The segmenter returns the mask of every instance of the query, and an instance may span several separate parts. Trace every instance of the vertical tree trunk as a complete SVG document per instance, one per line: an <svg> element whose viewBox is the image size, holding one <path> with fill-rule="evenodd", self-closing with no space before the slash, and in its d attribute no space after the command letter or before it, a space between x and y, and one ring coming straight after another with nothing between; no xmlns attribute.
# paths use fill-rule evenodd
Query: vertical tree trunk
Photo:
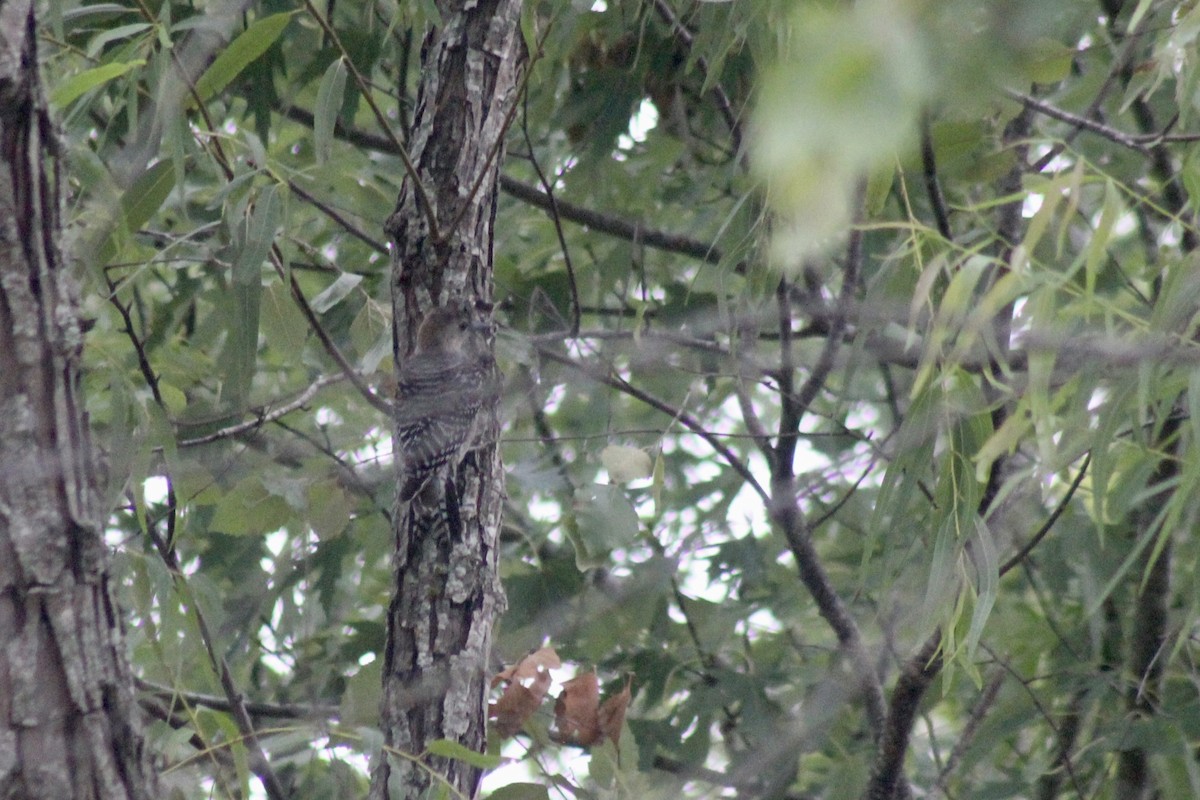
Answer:
<svg viewBox="0 0 1200 800"><path fill-rule="evenodd" d="M116 608L111 595L93 485L92 460L77 381L81 340L74 284L64 269L59 249L59 201L57 175L46 172L55 144L37 72L36 35L32 0L0 0L0 455L0 794L6 797L100 798L153 798L159 794L135 719L136 709Z"/></svg>
<svg viewBox="0 0 1200 800"><path fill-rule="evenodd" d="M387 229L393 243L392 282L396 356L400 360L411 351L416 324L431 308L458 299L489 305L493 297L492 246L498 169L503 155L503 139L512 117L526 52L519 31L520 0L484 0L475 4L440 0L441 26L428 33L422 48L422 77L408 150L420 178L420 187L408 176ZM450 739L477 751L485 746L487 665L495 619L503 604L496 553L504 484L493 421L485 445L471 455L452 477L451 501L415 499L408 513L394 517L396 573L384 659L382 723L386 747L419 757L433 740ZM430 773L404 757L378 758L372 771L372 799L420 797L433 783ZM430 757L424 762L462 796L474 796L481 772L461 761Z"/></svg>

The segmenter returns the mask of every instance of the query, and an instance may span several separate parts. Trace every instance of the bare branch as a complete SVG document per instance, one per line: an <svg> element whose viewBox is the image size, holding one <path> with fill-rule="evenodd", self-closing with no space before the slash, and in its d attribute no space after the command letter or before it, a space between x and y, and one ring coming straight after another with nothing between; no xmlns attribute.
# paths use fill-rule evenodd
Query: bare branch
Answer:
<svg viewBox="0 0 1200 800"><path fill-rule="evenodd" d="M676 420L689 430L699 436L732 467L763 500L767 501L769 495L738 456L721 442L702 425L683 410L675 408L669 404L633 386L623 379L599 368L578 362L545 347L540 347L536 350L542 358L573 368L593 380L616 389L650 406Z"/></svg>
<svg viewBox="0 0 1200 800"><path fill-rule="evenodd" d="M900 787L904 784L903 767L912 728L922 697L942 667L942 659L940 653L941 633L939 629L928 638L920 649L904 666L893 690L887 713L887 721L879 740L879 748L870 781L862 796L864 800L894 800Z"/></svg>
<svg viewBox="0 0 1200 800"><path fill-rule="evenodd" d="M730 131L732 149L735 155L742 153L743 137L741 125L732 107L732 103L719 80L712 80L712 93L719 111ZM690 49L694 42L694 36L678 18L666 0L654 0L655 9L670 27L680 42ZM707 59L703 56L697 55L695 59L696 64L707 81L710 75Z"/></svg>
<svg viewBox="0 0 1200 800"><path fill-rule="evenodd" d="M1090 131L1121 145L1143 154L1148 152L1146 145L1137 137L1131 136L1095 120L1068 112L1027 94L1013 90L1006 89L1002 92L1010 98L1043 115L1072 125L1078 129Z"/></svg>
<svg viewBox="0 0 1200 800"><path fill-rule="evenodd" d="M923 171L927 192L938 232L948 241L954 240L949 220L949 211L938 174L934 147L931 132L929 111L924 111L921 117L921 147Z"/></svg>
<svg viewBox="0 0 1200 800"><path fill-rule="evenodd" d="M528 95L526 92L523 96L522 130L528 150L529 159L537 175L543 191L549 201L549 215L553 224L563 257L568 283L570 299L570 333L573 337L578 335L580 328L581 307L575 270L566 241L552 185L538 162L528 130L527 105Z"/></svg>
<svg viewBox="0 0 1200 800"><path fill-rule="evenodd" d="M186 448L206 444L220 440L237 436L260 427L265 424L279 419L286 415L307 405L321 388L344 379L342 374L321 376L291 401L273 408L268 404L261 406L255 410L253 418L231 426L217 430L203 436L177 441L177 446Z"/></svg>

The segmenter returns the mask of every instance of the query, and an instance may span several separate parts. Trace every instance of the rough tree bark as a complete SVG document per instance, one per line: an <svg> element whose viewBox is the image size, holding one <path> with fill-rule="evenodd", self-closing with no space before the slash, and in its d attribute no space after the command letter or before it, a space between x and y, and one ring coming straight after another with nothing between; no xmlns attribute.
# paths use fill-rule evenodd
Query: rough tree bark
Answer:
<svg viewBox="0 0 1200 800"><path fill-rule="evenodd" d="M0 798L157 798L156 779L137 727L133 685L110 587L96 501L92 460L77 378L82 337L77 315L76 290L61 258L57 172L50 172L55 142L37 72L36 33L32 0L0 0L0 454L0 706Z"/></svg>
<svg viewBox="0 0 1200 800"><path fill-rule="evenodd" d="M498 171L526 56L519 28L520 0L439 0L441 25L427 34L421 51L422 75L408 148L421 185L408 175L386 229L392 241L392 283L396 357L400 362L411 351L416 328L430 308L463 299L487 311L493 296L492 249ZM485 742L487 670L494 621L505 603L498 576L497 547L504 479L494 434L452 476L453 490L434 492L454 499L417 497L406 514L395 515L395 579L385 647L381 718L385 747L413 756L422 756L430 742L445 738L480 751ZM404 757L377 758L372 768L372 800L421 797L433 784L432 770L464 797L475 795L481 771L461 761L426 756L423 768ZM458 513L446 514L451 503Z"/></svg>

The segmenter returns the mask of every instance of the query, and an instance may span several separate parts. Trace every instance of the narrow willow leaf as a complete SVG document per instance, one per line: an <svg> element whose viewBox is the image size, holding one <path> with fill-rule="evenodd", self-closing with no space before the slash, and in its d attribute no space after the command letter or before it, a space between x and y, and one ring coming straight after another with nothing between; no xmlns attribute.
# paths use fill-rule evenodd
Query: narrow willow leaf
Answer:
<svg viewBox="0 0 1200 800"><path fill-rule="evenodd" d="M196 94L203 103L222 90L250 64L262 55L280 36L296 12L285 12L263 18L252 24L236 38L217 57L196 83Z"/></svg>
<svg viewBox="0 0 1200 800"><path fill-rule="evenodd" d="M118 251L119 243L125 241L128 235L136 232L158 211L169 195L174 185L174 173L170 161L159 161L144 171L120 197L120 214L116 216L98 232L105 237L98 248L85 250L85 256L95 252L96 263L105 264L112 260Z"/></svg>
<svg viewBox="0 0 1200 800"><path fill-rule="evenodd" d="M333 283L314 298L309 304L316 313L324 313L338 304L356 287L362 282L364 276L354 273L342 273Z"/></svg>
<svg viewBox="0 0 1200 800"><path fill-rule="evenodd" d="M94 68L75 75L60 84L50 95L51 103L59 108L64 108L76 99L88 91L112 80L134 69L146 65L144 58L132 61L113 63Z"/></svg>
<svg viewBox="0 0 1200 800"><path fill-rule="evenodd" d="M429 743L427 750L430 754L461 761L482 769L491 769L499 766L502 760L500 756L477 752L457 742L441 739Z"/></svg>
<svg viewBox="0 0 1200 800"><path fill-rule="evenodd" d="M976 569L976 597L969 629L965 643L965 651L968 662L974 658L975 651L981 639L984 627L995 604L998 593L999 579L999 557L992 534L983 520L976 514L975 521L975 536L970 540L973 546L971 552Z"/></svg>
<svg viewBox="0 0 1200 800"><path fill-rule="evenodd" d="M1085 262L1085 286L1086 308L1090 309L1095 302L1095 290L1097 274L1106 257L1114 226L1122 210L1119 195L1112 180L1107 180L1104 199L1099 220L1087 246Z"/></svg>
<svg viewBox="0 0 1200 800"><path fill-rule="evenodd" d="M110 42L118 41L129 38L150 28L149 23L141 22L122 26L100 33L88 43L87 53L90 58L98 58Z"/></svg>
<svg viewBox="0 0 1200 800"><path fill-rule="evenodd" d="M334 129L342 107L347 73L344 57L334 60L326 70L319 86L314 117L314 145L318 163L325 163L331 155L334 138Z"/></svg>
<svg viewBox="0 0 1200 800"><path fill-rule="evenodd" d="M233 277L236 283L247 285L260 283L261 268L274 241L281 219L281 202L277 185L270 185L260 193L248 220L243 245L234 262Z"/></svg>

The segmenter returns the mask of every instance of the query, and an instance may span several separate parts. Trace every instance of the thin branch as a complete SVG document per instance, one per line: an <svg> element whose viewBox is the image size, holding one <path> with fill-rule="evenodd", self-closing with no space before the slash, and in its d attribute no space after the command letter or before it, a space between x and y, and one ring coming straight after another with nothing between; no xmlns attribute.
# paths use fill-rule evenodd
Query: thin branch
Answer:
<svg viewBox="0 0 1200 800"><path fill-rule="evenodd" d="M154 526L148 526L148 532L160 558L167 567L176 590L184 604L192 613L202 645L213 671L217 675L229 705L229 711L244 742L250 768L263 784L270 800L285 800L288 796L270 764L258 739L253 722L245 706L245 700L223 655L219 655L205 616L191 591L174 548L158 534Z"/></svg>
<svg viewBox="0 0 1200 800"><path fill-rule="evenodd" d="M551 199L543 190L501 173L499 177L499 186L502 191L523 202L557 214L560 218L585 226L590 229L632 242L636 241L659 250L685 255L712 264L719 264L723 255L718 246L686 236L647 228L643 225L612 214L601 212L558 198ZM339 120L334 127L334 135L354 145L382 153L395 155L399 152L391 140L354 128L346 128ZM288 107L282 111L283 116L310 127L314 125L314 115L309 111L296 107Z"/></svg>
<svg viewBox="0 0 1200 800"><path fill-rule="evenodd" d="M712 91L718 110L730 131L732 148L735 156L740 153L744 159L746 155L742 152L743 135L740 123L734 111L730 100L719 80L712 80ZM679 20L667 0L654 0L655 7L659 14L670 27L677 38L689 49L693 47L694 37L690 30ZM701 55L696 55L695 63L707 82L710 76L708 60Z"/></svg>
<svg viewBox="0 0 1200 800"><path fill-rule="evenodd" d="M295 181L288 179L287 184L289 189L303 200L316 208L322 213L341 227L353 237L358 239L374 250L381 253L388 253L387 245L373 238L353 224L339 212L302 188Z"/></svg>
<svg viewBox="0 0 1200 800"><path fill-rule="evenodd" d="M722 443L701 424L681 409L676 409L669 404L633 386L623 379L592 366L583 364L544 347L540 347L536 350L542 358L573 368L596 382L612 387L644 403L669 416L700 437L732 467L765 502L769 500L769 495L738 456Z"/></svg>
<svg viewBox="0 0 1200 800"><path fill-rule="evenodd" d="M938 232L948 241L952 241L953 237L949 219L949 211L938 174L936 160L931 131L929 111L925 110L921 117L921 146L923 173L927 192Z"/></svg>
<svg viewBox="0 0 1200 800"><path fill-rule="evenodd" d="M778 375L780 394L780 417L778 427L778 440L771 461L775 480L789 480L794 477L794 459L797 441L795 437L787 435L799 430L803 409L799 404L799 398L794 394L795 364L792 345L793 335L789 282L785 278L780 280L776 290L780 355L780 363ZM828 337L840 337L841 331L832 326Z"/></svg>
<svg viewBox="0 0 1200 800"><path fill-rule="evenodd" d="M921 648L904 666L893 690L887 713L887 721L879 741L878 751L870 780L862 796L864 800L893 800L904 783L903 766L913 725L922 697L942 667L940 651L941 633L939 629L928 638Z"/></svg>
<svg viewBox="0 0 1200 800"><path fill-rule="evenodd" d="M1029 697L1035 708L1060 743L1056 766L1062 766L1069 778L1077 797L1083 798L1088 796L1080 782L1069 752L1069 742L1073 740L1073 736L1068 736L1054 721L1049 711L1042 703L1028 683L1007 660L1003 658L984 642L979 645L986 652L1006 671L1014 677Z"/></svg>
<svg viewBox="0 0 1200 800"><path fill-rule="evenodd" d="M129 307L122 304L117 297L117 286L106 275L105 279L108 286L110 303L116 308L123 321L125 331L135 351L140 371L150 390L155 403L169 419L167 407L161 392L158 377L151 365L143 344L135 332ZM167 505L165 516L167 529L165 543L167 549L174 552L175 536L178 514L178 500L168 466L164 465L164 476L167 488L166 499Z"/></svg>
<svg viewBox="0 0 1200 800"><path fill-rule="evenodd" d="M260 702L243 702L245 709L256 717L299 720L316 719L337 719L340 709L335 705L280 704ZM190 704L201 706L228 713L232 708L227 697L223 697L181 690L157 684L141 679L136 680L138 689L166 700L182 699Z"/></svg>
<svg viewBox="0 0 1200 800"><path fill-rule="evenodd" d="M1043 115L1072 125L1078 129L1090 131L1121 145L1143 154L1148 153L1149 149L1144 142L1140 141L1140 137L1131 136L1098 121L1063 110L1027 94L1006 88L1003 93L1010 98Z"/></svg>
<svg viewBox="0 0 1200 800"><path fill-rule="evenodd" d="M376 394L357 371L349 362L326 331L305 297L295 276L284 269L282 254L277 244L272 244L270 252L270 260L278 276L287 285L295 303L305 318L310 328L317 336L327 353L333 360L342 373L368 402L372 406L391 417L392 411L391 404Z"/></svg>
<svg viewBox="0 0 1200 800"><path fill-rule="evenodd" d="M746 348L756 346L759 336L757 315L746 315L739 319L734 318L729 321L729 328L737 331L730 348L730 354L735 361L736 377L732 383L742 416L743 423L752 439L769 465L774 457L769 437L766 430L753 406L747 382L751 381L757 384L761 378L763 371L757 364L752 350L748 352Z"/></svg>
<svg viewBox="0 0 1200 800"><path fill-rule="evenodd" d="M549 200L549 215L553 224L563 257L567 276L570 301L570 335L573 337L578 335L580 328L581 308L577 281L574 267L566 241L551 182L547 178L537 159L529 132L527 114L528 92L523 95L522 132L529 151L529 160L537 175L543 191Z"/></svg>
<svg viewBox="0 0 1200 800"><path fill-rule="evenodd" d="M1096 93L1087 110L1080 116L1084 119L1091 119L1095 118L1108 95L1117 85L1117 78L1124 72L1131 61L1141 39L1141 34L1128 30L1126 44L1114 60L1104 81ZM1035 172L1040 172L1052 161L1071 143L1083 128L1073 124L1072 129L1063 140L1051 147L1047 153L1036 161L1032 167ZM1146 15L1142 20L1143 24L1150 15Z"/></svg>
<svg viewBox="0 0 1200 800"><path fill-rule="evenodd" d="M875 467L876 458L872 458L857 480L853 483L841 497L820 516L810 523L810 530L817 530L827 521L835 516L838 511L845 505L856 492ZM839 476L843 473L838 472Z"/></svg>
<svg viewBox="0 0 1200 800"><path fill-rule="evenodd" d="M177 446L183 448L197 446L236 436L258 428L265 424L279 419L286 415L307 405L321 388L344 379L342 374L321 376L291 401L272 408L270 404L264 405L255 410L253 418L231 426L217 430L203 436L178 441Z"/></svg>
<svg viewBox="0 0 1200 800"><path fill-rule="evenodd" d="M865 212L866 192L866 181L862 179L857 187L853 203L855 210L848 242L840 296L830 315L828 322L828 332L821 352L808 377L797 393L792 411L797 426L824 385L834 365L835 358L848 326L848 317L855 298L862 266L864 233L862 226Z"/></svg>
<svg viewBox="0 0 1200 800"><path fill-rule="evenodd" d="M812 543L811 533L792 494L790 483L783 488L790 501L772 503L772 517L783 533L795 560L801 581L812 597L822 618L826 620L839 642L841 649L848 657L858 682L858 688L864 699L869 725L877 738L882 735L886 714L886 706L879 678L863 643L857 624L843 600L837 593Z"/></svg>
<svg viewBox="0 0 1200 800"><path fill-rule="evenodd" d="M1059 796L1063 773L1069 774L1074 769L1071 760L1071 753L1075 746L1082 726L1083 718L1080 707L1087 695L1087 690L1079 690L1071 697L1059 723L1052 726L1056 734L1056 745L1054 759L1051 765L1038 779L1035 800L1056 800Z"/></svg>
<svg viewBox="0 0 1200 800"><path fill-rule="evenodd" d="M310 0L304 0L304 7L333 43L343 59L355 82L363 99L371 110L391 146L391 151L400 158L411 181L431 237L435 240L440 240L441 236L432 204L420 175L404 146L396 135L386 117L376 104L367 81L358 70L335 30L320 12L315 8Z"/></svg>
<svg viewBox="0 0 1200 800"><path fill-rule="evenodd" d="M585 226L596 231L670 252L686 255L708 263L719 264L723 255L716 245L685 236L649 229L640 224L615 215L607 214L556 198L553 206L547 193L501 173L499 180L500 188L515 198L548 211L553 209L563 218Z"/></svg>
<svg viewBox="0 0 1200 800"><path fill-rule="evenodd" d="M1033 549L1043 540L1066 509L1085 476L1091 460L1091 453L1088 452L1076 476L1070 485L1066 493L1049 516L1024 546L1001 566L998 573L1001 577L1025 560Z"/></svg>
<svg viewBox="0 0 1200 800"><path fill-rule="evenodd" d="M944 795L949 795L947 784L951 774L956 768L973 741L986 715L990 711L1003 684L1006 672L998 669L994 671L970 712L968 718L936 780L936 787Z"/></svg>

